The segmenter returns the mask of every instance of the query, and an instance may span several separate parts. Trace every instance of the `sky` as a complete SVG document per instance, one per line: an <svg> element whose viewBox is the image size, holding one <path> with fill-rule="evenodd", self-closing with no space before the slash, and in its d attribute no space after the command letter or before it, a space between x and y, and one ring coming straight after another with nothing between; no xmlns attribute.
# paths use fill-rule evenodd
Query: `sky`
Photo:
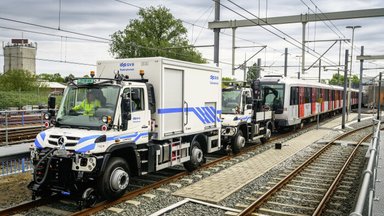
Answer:
<svg viewBox="0 0 384 216"><path fill-rule="evenodd" d="M139 7L162 6L169 8L174 17L181 20L188 31L188 38L191 45L213 45L213 31L208 28L208 22L214 21L214 0L194 0L190 1L170 0L41 0L34 1L28 0L1 0L0 5L0 41L4 44L9 43L12 38L24 38L37 44L37 50L36 73L60 73L63 77L72 74L76 76L83 76L96 69L95 65L97 60L106 60L114 58L109 51L109 40L114 32L125 29L130 20L138 18ZM302 24L295 24L240 28L236 29L236 46L249 48L236 48L235 63L235 68L259 51L261 45L267 47L247 62L248 67L261 59L263 68L262 75L271 74L283 74L284 56L284 49L288 47L288 76L297 77L301 55L300 44L294 41L301 42ZM221 20L236 20L306 14L315 12L320 13L379 8L384 7L384 0L261 0L236 0L236 5L228 0L221 0ZM363 27L355 30L354 39L354 56L360 53L360 47L364 45L365 55L384 55L384 49L382 45L384 33L382 26L384 17L314 22L308 24L306 29L307 39L312 41L321 40L352 39L352 30L345 27L359 25ZM243 71L239 69L232 75L231 68L232 50L232 29L222 29L220 36L220 66L223 70L223 76L243 80ZM321 78L328 79L335 73L336 68L330 66L344 63L345 48L351 50L351 43L338 43L324 55L322 70ZM364 71L364 76L375 76L384 69L371 68L384 68L384 60L365 61L364 67L372 69ZM335 42L326 42L306 43L307 48L321 55ZM207 60L213 60L213 47L196 48ZM319 68L311 68L302 76L306 79L317 79ZM306 69L314 63L318 57L306 54ZM360 66L354 57L352 73L358 75ZM1 48L0 53L0 73L3 73L4 56Z"/></svg>

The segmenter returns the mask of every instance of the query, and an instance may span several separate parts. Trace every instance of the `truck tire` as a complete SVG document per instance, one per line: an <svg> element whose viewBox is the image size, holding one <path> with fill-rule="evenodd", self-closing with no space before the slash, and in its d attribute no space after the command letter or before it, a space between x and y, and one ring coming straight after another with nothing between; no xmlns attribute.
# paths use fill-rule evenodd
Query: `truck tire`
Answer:
<svg viewBox="0 0 384 216"><path fill-rule="evenodd" d="M260 138L260 140L263 144L267 142L271 137L272 133L272 129L270 125L271 124L269 124L266 130L264 137Z"/></svg>
<svg viewBox="0 0 384 216"><path fill-rule="evenodd" d="M197 169L200 165L204 163L204 154L199 142L196 140L195 139L191 145L190 158L191 159L183 164L186 170L190 172L191 172Z"/></svg>
<svg viewBox="0 0 384 216"><path fill-rule="evenodd" d="M235 138L233 139L232 144L232 152L235 154L239 153L241 150L245 145L246 141L241 130L239 130Z"/></svg>
<svg viewBox="0 0 384 216"><path fill-rule="evenodd" d="M115 199L122 196L125 192L128 186L130 174L128 165L124 159L119 157L112 157L108 162L103 174L100 177L98 183L98 189L102 197L108 200Z"/></svg>

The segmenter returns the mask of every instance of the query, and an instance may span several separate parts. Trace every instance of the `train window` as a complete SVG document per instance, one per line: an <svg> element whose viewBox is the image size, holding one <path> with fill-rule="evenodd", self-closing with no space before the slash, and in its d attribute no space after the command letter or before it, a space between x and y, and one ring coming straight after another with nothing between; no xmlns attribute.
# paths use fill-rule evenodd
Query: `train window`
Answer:
<svg viewBox="0 0 384 216"><path fill-rule="evenodd" d="M304 90L304 103L311 103L311 94L312 96L311 92L313 91L311 91L312 89L308 87L305 87Z"/></svg>
<svg viewBox="0 0 384 216"><path fill-rule="evenodd" d="M299 96L299 92L298 87L291 87L290 105L296 105L298 104Z"/></svg>
<svg viewBox="0 0 384 216"><path fill-rule="evenodd" d="M324 101L329 101L329 91L330 90L326 89L324 91L325 96L324 94Z"/></svg>

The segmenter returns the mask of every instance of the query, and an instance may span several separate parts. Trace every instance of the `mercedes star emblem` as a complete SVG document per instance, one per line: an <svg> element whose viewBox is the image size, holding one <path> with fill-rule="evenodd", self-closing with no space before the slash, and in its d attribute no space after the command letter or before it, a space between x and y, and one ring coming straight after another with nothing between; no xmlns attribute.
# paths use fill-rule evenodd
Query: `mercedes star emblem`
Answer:
<svg viewBox="0 0 384 216"><path fill-rule="evenodd" d="M65 136L62 136L58 139L57 143L60 147L61 146L65 145L66 141L66 137Z"/></svg>

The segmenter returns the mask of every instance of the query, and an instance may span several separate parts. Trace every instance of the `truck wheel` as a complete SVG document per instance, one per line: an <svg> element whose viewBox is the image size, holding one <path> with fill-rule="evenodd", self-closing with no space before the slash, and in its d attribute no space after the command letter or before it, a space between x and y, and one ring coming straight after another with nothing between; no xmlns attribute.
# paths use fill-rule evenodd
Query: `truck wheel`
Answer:
<svg viewBox="0 0 384 216"><path fill-rule="evenodd" d="M102 197L109 200L111 199L115 199L122 196L125 192L128 186L129 180L129 168L125 160L119 157L113 157L109 160L104 173L100 177L98 183L98 188Z"/></svg>
<svg viewBox="0 0 384 216"><path fill-rule="evenodd" d="M246 141L241 130L239 130L236 136L233 140L232 145L232 149L233 153L237 154L237 152L238 154L245 145Z"/></svg>
<svg viewBox="0 0 384 216"><path fill-rule="evenodd" d="M190 172L191 172L197 169L204 161L204 154L198 141L196 140L192 143L191 147L190 156L190 160L186 162L183 164L186 170Z"/></svg>
<svg viewBox="0 0 384 216"><path fill-rule="evenodd" d="M260 138L260 140L263 144L267 142L271 137L271 134L272 132L270 127L269 126L266 130L266 132L264 136L265 137Z"/></svg>

